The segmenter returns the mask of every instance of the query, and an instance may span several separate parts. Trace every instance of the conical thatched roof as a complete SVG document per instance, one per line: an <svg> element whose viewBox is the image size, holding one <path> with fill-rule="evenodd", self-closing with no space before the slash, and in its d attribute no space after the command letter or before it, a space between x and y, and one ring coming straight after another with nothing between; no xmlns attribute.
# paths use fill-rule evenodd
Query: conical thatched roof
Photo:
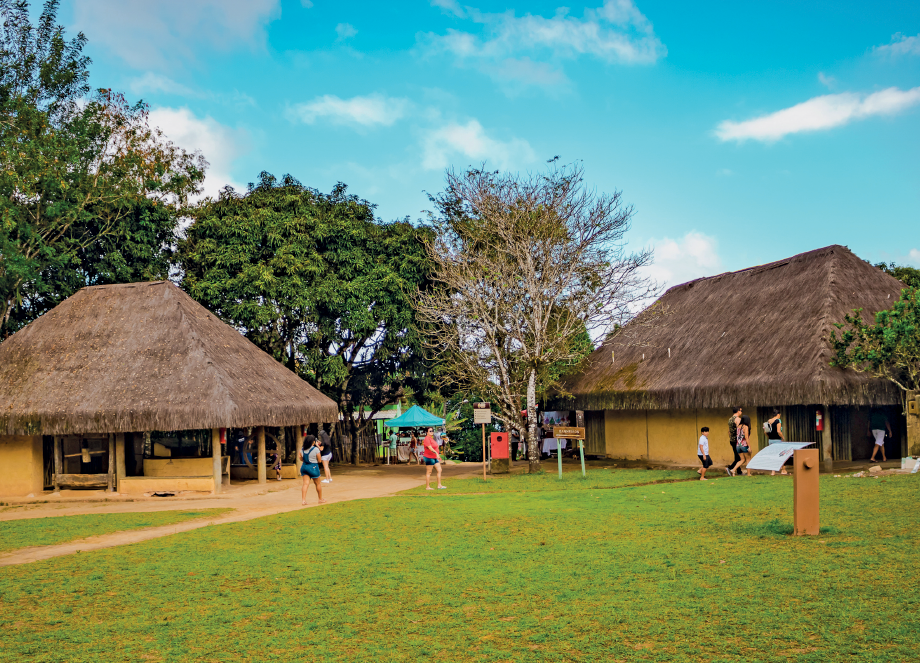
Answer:
<svg viewBox="0 0 920 663"><path fill-rule="evenodd" d="M86 287L0 344L0 434L64 434L183 430L221 427L282 426L338 420L337 405L227 325L169 281Z"/></svg>
<svg viewBox="0 0 920 663"><path fill-rule="evenodd" d="M864 316L892 306L904 284L855 256L845 247L834 245L761 266L697 280L670 288L661 298L589 357L582 371L568 378L564 387L574 398L559 399L556 406L587 410L618 409L713 408L742 404L748 406L811 404L846 405L899 404L897 388L885 381L830 367L831 351L826 339L835 324L854 308L864 308Z"/></svg>

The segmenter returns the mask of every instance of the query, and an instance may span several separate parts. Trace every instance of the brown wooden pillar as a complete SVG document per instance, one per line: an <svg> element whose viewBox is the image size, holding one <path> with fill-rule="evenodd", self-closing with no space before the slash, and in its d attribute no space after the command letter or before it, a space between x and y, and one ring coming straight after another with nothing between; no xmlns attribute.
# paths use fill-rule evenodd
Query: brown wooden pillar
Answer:
<svg viewBox="0 0 920 663"><path fill-rule="evenodd" d="M825 466L826 471L832 470L833 462L833 447L832 432L831 409L829 405L822 405L823 415L823 429L821 433L822 460Z"/></svg>
<svg viewBox="0 0 920 663"><path fill-rule="evenodd" d="M115 475L116 471L115 448L115 434L111 432L108 436L108 461L107 484L107 492L114 492L115 488Z"/></svg>
<svg viewBox="0 0 920 663"><path fill-rule="evenodd" d="M258 473L258 482L264 485L267 481L266 454L265 431L265 426L260 426L256 429L257 439L257 449L258 463L257 467Z"/></svg>
<svg viewBox="0 0 920 663"><path fill-rule="evenodd" d="M62 436L54 436L54 474L53 478L54 492L59 494L60 490L58 479L59 475L63 473Z"/></svg>
<svg viewBox="0 0 920 663"><path fill-rule="evenodd" d="M214 481L214 495L221 493L222 477L222 460L221 455L220 432L220 428L212 428L211 433L212 455L212 466Z"/></svg>
<svg viewBox="0 0 920 663"><path fill-rule="evenodd" d="M115 436L115 477L116 478L115 487L116 491L120 493L121 480L125 478L126 474L125 437L125 433L117 433Z"/></svg>

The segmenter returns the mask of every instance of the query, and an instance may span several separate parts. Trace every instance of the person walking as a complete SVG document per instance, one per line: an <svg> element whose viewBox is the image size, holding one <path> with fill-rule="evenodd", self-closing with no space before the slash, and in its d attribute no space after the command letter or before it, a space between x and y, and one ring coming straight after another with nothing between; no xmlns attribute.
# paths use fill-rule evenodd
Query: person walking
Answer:
<svg viewBox="0 0 920 663"><path fill-rule="evenodd" d="M390 457L395 458L395 462L398 464L397 448L399 439L396 429L393 429L389 438L389 447L387 459L389 464Z"/></svg>
<svg viewBox="0 0 920 663"><path fill-rule="evenodd" d="M731 469L733 475L737 472L751 476L751 470L746 468L751 459L750 444L750 418L739 411L740 417L737 426L737 436L736 449L741 459L740 466Z"/></svg>
<svg viewBox="0 0 920 663"><path fill-rule="evenodd" d="M883 463L887 460L884 447L886 430L888 437L892 437L891 427L883 411L877 410L871 411L868 434L874 438L874 446L870 461L875 462L877 451L881 450L882 458Z"/></svg>
<svg viewBox="0 0 920 663"><path fill-rule="evenodd" d="M700 472L700 480L706 480L705 475L706 471L713 463L709 454L709 428L705 426L701 428L701 435L698 442L698 456L702 464L702 469Z"/></svg>
<svg viewBox="0 0 920 663"><path fill-rule="evenodd" d="M325 477L321 482L327 484L332 483L330 464L333 454L333 450L331 436L321 425L319 433L319 439L322 449L321 459Z"/></svg>
<svg viewBox="0 0 920 663"><path fill-rule="evenodd" d="M414 447L418 451L422 447L422 443L418 439L415 430L412 430L410 440L410 449ZM421 464L422 460L418 453L416 455L417 465Z"/></svg>
<svg viewBox="0 0 920 663"><path fill-rule="evenodd" d="M728 421L730 447L733 454L733 461L726 469L726 473L730 476L734 476L734 471L737 466L741 462L741 458L737 450L737 427L741 417L742 407L734 407L733 412Z"/></svg>
<svg viewBox="0 0 920 663"><path fill-rule="evenodd" d="M782 423L779 409L775 407L772 410L772 416L764 424L764 430L767 436L769 445L779 441L785 441L782 429ZM780 471L782 475L788 475L784 464ZM776 472L771 470L771 476L775 476Z"/></svg>
<svg viewBox="0 0 920 663"><path fill-rule="evenodd" d="M426 490L432 490L430 483L432 466L436 467L438 485L438 489L445 489L441 482L442 470L440 462L440 453L436 442L433 435L433 429L429 428L426 436L423 441L423 456L426 467Z"/></svg>
<svg viewBox="0 0 920 663"><path fill-rule="evenodd" d="M313 435L307 435L304 440L300 455L302 463L300 471L303 478L302 493L302 506L307 504L307 495L310 479L314 484L317 492L319 505L327 502L323 499L320 479L321 473L319 463L321 455L321 450L320 443Z"/></svg>

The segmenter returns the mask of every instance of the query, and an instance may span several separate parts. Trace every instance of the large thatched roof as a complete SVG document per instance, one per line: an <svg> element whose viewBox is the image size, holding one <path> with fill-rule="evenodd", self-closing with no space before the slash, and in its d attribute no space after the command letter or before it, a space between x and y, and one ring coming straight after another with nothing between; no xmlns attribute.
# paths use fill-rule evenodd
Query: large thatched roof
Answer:
<svg viewBox="0 0 920 663"><path fill-rule="evenodd" d="M582 372L568 378L564 386L573 398L559 400L556 405L584 409L649 409L808 404L850 405L899 404L898 390L890 383L828 366L832 356L826 339L835 324L854 308L864 308L864 316L892 306L904 284L855 256L845 247L834 245L761 266L697 280L670 288L661 298L589 357Z"/></svg>
<svg viewBox="0 0 920 663"><path fill-rule="evenodd" d="M196 429L220 427L281 426L338 420L337 405L268 355L168 281L86 287L0 344L0 434L62 434Z"/></svg>

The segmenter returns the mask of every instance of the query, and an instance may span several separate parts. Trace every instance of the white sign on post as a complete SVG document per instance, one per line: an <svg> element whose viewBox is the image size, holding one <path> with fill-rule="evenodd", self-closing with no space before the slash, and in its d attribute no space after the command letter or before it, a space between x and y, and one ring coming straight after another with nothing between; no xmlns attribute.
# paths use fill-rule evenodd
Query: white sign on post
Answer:
<svg viewBox="0 0 920 663"><path fill-rule="evenodd" d="M490 406L490 403L487 402L473 403L473 413L474 415L473 424L492 424L492 418Z"/></svg>
<svg viewBox="0 0 920 663"><path fill-rule="evenodd" d="M792 457L792 455L795 450L804 448L812 445L814 443L800 442L779 442L771 444L758 452L747 465L747 469L769 471L779 471L787 460Z"/></svg>

